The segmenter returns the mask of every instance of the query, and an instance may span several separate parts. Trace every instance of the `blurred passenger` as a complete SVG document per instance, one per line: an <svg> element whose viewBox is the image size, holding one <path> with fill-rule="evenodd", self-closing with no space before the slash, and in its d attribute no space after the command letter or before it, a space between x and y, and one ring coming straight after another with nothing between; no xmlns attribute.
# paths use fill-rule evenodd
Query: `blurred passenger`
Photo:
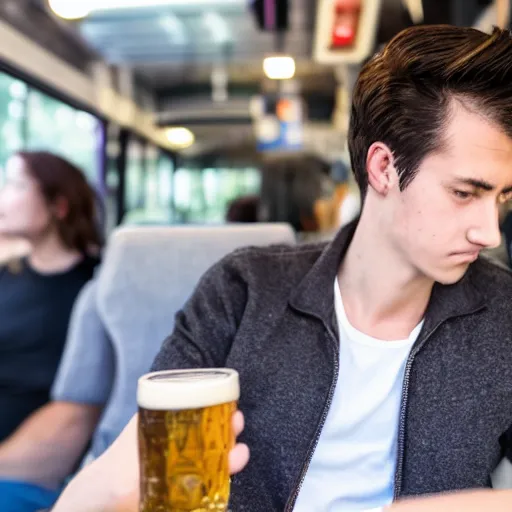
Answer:
<svg viewBox="0 0 512 512"><path fill-rule="evenodd" d="M258 215L260 200L258 196L251 195L249 196L243 196L235 199L229 204L226 215L226 221L236 223L251 223L258 222Z"/></svg>
<svg viewBox="0 0 512 512"><path fill-rule="evenodd" d="M323 230L326 223L325 219L331 217L330 210L321 202L323 198L330 198L333 190L333 184L328 175L329 165L319 158L300 155L288 155L270 158L262 170L262 184L261 201L259 217L262 222L287 222L303 237Z"/></svg>
<svg viewBox="0 0 512 512"><path fill-rule="evenodd" d="M319 219L319 228L325 239L332 238L336 233L339 228L344 226L356 219L359 214L360 206L359 194L352 191L348 183L337 183L332 194L330 197L318 199L315 204L315 208L316 218Z"/></svg>
<svg viewBox="0 0 512 512"><path fill-rule="evenodd" d="M75 299L82 286L90 279L97 264L101 239L96 222L94 194L83 175L75 166L57 156L42 152L22 152L13 156L7 164L7 181L0 195L0 236L26 240L30 246L30 253L21 260L18 268L11 268L7 265L0 269L0 404L0 441L10 435L24 419L48 400L48 394L63 350L70 313Z"/></svg>
<svg viewBox="0 0 512 512"><path fill-rule="evenodd" d="M11 157L7 164L7 181L0 194L0 236L25 241L30 247L28 255L20 259L17 264L0 266L0 383L0 440L5 440L29 416L48 401L49 393L63 350L72 306L82 286L92 277L99 260L99 251L102 241L95 215L95 195L80 170L66 160L46 152L20 152ZM4 449L10 440L1 445L0 452ZM17 435L29 428L27 423Z"/></svg>

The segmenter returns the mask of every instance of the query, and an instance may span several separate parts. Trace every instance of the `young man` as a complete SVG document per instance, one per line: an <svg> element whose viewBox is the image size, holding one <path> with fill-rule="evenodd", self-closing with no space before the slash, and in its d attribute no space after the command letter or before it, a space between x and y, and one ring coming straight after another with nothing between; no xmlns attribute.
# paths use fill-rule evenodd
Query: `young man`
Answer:
<svg viewBox="0 0 512 512"><path fill-rule="evenodd" d="M512 400L512 276L479 257L480 250L499 244L498 208L512 193L512 39L510 33L496 29L492 36L467 28L422 26L403 31L363 68L355 89L349 138L353 169L365 200L359 221L342 230L330 245L241 250L224 259L204 276L191 299L177 316L176 328L157 358L153 369L229 366L240 372L242 391L239 407L245 417L245 429L240 438L252 451L249 465L246 445L238 445L232 453L233 476L231 506L234 512L289 512L378 510L405 511L512 511L512 491L490 491L492 472L511 450ZM85 470L64 494L55 511L136 510L138 477L134 419L104 458ZM434 494L439 496L411 500L407 498Z"/></svg>

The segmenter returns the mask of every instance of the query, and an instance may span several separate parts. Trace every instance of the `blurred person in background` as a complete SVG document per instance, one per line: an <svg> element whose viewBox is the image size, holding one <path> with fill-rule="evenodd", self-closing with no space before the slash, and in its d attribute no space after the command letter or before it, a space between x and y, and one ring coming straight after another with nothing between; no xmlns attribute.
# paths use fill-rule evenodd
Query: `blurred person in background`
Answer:
<svg viewBox="0 0 512 512"><path fill-rule="evenodd" d="M233 223L253 223L258 222L258 215L260 200L258 196L251 195L239 197L229 203L226 215L226 222Z"/></svg>
<svg viewBox="0 0 512 512"><path fill-rule="evenodd" d="M0 193L0 236L6 240L25 241L26 256L0 267L0 410L0 478L15 480L23 476L34 452L53 448L45 446L45 439L60 421L69 422L75 409L72 405L50 404L48 410L44 406L49 400L50 389L63 351L72 307L79 292L85 283L91 279L98 263L102 239L97 221L95 195L81 171L71 163L58 156L45 152L18 152L7 163L7 181ZM7 502L9 494L4 481L0 486L0 511L11 510ZM46 507L45 497L55 498L54 494L44 488L36 491ZM96 417L98 412L94 409L84 414L81 410L80 421L91 421L90 416ZM30 501L31 490L23 485L20 490ZM17 511L36 510L19 505L12 509ZM13 481L10 489L17 488Z"/></svg>
<svg viewBox="0 0 512 512"><path fill-rule="evenodd" d="M349 168L338 162L332 166L324 160L313 156L287 155L270 159L264 167L262 174L262 197L258 217L261 221L272 222L287 222L295 229L301 241L310 242L329 240L334 237L337 230L355 219L359 215L360 205L359 195L350 189L348 176Z"/></svg>
<svg viewBox="0 0 512 512"><path fill-rule="evenodd" d="M290 224L303 240L316 239L329 229L332 215L330 199L333 193L334 185L329 176L330 166L320 158L304 155L286 155L269 158L262 170L261 200L259 214L260 222L285 222Z"/></svg>

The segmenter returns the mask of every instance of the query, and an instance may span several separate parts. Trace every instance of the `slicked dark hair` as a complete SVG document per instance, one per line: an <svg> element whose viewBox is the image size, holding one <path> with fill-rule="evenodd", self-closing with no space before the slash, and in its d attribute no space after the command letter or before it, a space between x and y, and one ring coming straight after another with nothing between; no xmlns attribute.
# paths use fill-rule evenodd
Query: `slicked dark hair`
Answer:
<svg viewBox="0 0 512 512"><path fill-rule="evenodd" d="M456 99L498 125L512 139L512 37L510 31L495 28L490 35L475 29L443 25L412 27L401 32L385 46L382 52L374 56L362 69L354 89L348 141L353 170L363 198L366 194L368 186L366 163L368 151L373 142L384 142L393 153L400 180L400 187L403 191L414 177L423 159L432 152L443 149L444 135L450 116L450 103Z"/></svg>

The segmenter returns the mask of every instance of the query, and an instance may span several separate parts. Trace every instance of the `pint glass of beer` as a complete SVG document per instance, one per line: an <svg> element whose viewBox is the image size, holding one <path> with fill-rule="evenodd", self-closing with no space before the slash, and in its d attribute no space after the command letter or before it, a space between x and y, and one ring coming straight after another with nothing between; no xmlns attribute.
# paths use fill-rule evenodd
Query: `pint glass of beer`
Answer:
<svg viewBox="0 0 512 512"><path fill-rule="evenodd" d="M138 429L141 485L140 512L227 512L230 487L228 456L235 440L232 428L232 416L236 409L236 403L239 397L239 381L237 372L230 369L202 369L155 372L139 378L137 397L139 408L139 424Z"/></svg>

